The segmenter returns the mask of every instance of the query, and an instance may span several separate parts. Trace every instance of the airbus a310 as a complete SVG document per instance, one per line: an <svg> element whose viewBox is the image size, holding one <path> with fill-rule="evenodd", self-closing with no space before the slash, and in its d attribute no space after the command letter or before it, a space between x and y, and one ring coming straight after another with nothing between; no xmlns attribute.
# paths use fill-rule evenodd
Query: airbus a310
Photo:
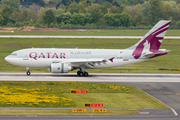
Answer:
<svg viewBox="0 0 180 120"><path fill-rule="evenodd" d="M97 69L110 68L123 66L140 62L156 57L161 56L166 54L170 51L169 50L163 49L159 49L164 37L167 30L170 24L170 20L161 20L137 43L131 47L130 47L126 49L70 49L48 48L38 48L24 49L12 52L9 56L5 57L5 60L10 63L15 65L22 66L26 67L27 71L27 75L31 75L30 74L29 68L49 68L49 70L53 73L68 73L68 71L73 71L71 70L80 69L77 73L78 76L88 76L88 73L84 70L87 69Z"/></svg>

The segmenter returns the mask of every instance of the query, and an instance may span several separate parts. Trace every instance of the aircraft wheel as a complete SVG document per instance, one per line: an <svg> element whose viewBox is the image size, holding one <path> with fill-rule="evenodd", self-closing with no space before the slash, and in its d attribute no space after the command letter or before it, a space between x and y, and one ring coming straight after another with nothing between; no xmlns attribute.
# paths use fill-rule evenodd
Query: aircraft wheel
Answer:
<svg viewBox="0 0 180 120"><path fill-rule="evenodd" d="M81 78L83 76L83 72L80 72L79 75Z"/></svg>
<svg viewBox="0 0 180 120"><path fill-rule="evenodd" d="M26 74L29 75L30 75L30 72L28 70Z"/></svg>
<svg viewBox="0 0 180 120"><path fill-rule="evenodd" d="M78 71L77 74L79 76L80 76L80 72L82 71Z"/></svg>
<svg viewBox="0 0 180 120"><path fill-rule="evenodd" d="M86 71L84 74L85 77L88 77L88 73Z"/></svg>

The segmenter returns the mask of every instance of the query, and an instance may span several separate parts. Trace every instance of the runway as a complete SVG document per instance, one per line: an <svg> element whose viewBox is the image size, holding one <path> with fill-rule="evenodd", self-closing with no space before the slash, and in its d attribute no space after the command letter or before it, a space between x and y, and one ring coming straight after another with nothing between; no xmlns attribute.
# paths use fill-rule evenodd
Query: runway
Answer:
<svg viewBox="0 0 180 120"><path fill-rule="evenodd" d="M46 36L48 35L0 35L0 38L111 38L118 39L116 38L123 39L127 38L130 39L140 39L144 36L78 36L70 35L72 36L60 35L55 35L57 36L51 35ZM164 39L180 39L180 36L165 36Z"/></svg>
<svg viewBox="0 0 180 120"><path fill-rule="evenodd" d="M180 74L119 74L101 73L89 73L91 74L87 77L80 77L75 73L60 74L46 73L31 73L30 77L25 74L27 73L0 73L0 81L39 81L60 81L79 82L180 82Z"/></svg>
<svg viewBox="0 0 180 120"><path fill-rule="evenodd" d="M139 110L140 112L145 113L150 113L148 114L128 115L114 116L110 115L106 116L85 116L81 115L75 116L42 116L37 115L33 117L33 116L29 117L25 116L0 116L0 120L3 119L7 119L11 120L17 118L17 120L42 119L48 120L67 119L117 119L130 119L128 120L133 119L135 120L140 119L147 120L151 119L160 120L165 120L174 119L172 120L180 119L180 74L120 74L98 73L90 73L90 77L80 77L75 74L76 73L61 74L43 73L33 73L29 76L28 76L24 73L0 73L0 81L62 81L83 82L94 82L118 84L129 85L137 87L144 91L148 94L159 100L169 106L173 110L158 110L151 108L152 109L147 109ZM162 91L162 95L161 96L160 91ZM177 114L178 116L175 115Z"/></svg>

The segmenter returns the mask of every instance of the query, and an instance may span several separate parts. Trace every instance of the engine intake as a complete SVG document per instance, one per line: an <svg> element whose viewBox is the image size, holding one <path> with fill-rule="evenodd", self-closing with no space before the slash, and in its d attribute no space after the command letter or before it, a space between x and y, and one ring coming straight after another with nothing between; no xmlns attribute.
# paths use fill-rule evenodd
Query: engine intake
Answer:
<svg viewBox="0 0 180 120"><path fill-rule="evenodd" d="M51 72L54 73L68 73L68 71L72 71L74 69L72 67L65 63L52 63L51 66Z"/></svg>

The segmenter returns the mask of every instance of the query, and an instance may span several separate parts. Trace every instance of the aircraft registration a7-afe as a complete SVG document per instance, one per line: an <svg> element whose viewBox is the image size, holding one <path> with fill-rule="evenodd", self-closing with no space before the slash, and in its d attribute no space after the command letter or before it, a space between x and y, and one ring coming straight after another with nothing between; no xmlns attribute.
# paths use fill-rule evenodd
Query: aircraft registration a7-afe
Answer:
<svg viewBox="0 0 180 120"><path fill-rule="evenodd" d="M66 49L44 48L38 48L24 49L16 51L15 51L11 54L5 58L6 61L12 64L26 67L27 71L27 75L31 75L30 74L29 68L49 68L49 70L53 73L68 73L68 71L71 71L77 69L81 69L76 73L80 76L88 76L88 73L84 70L87 69L95 69L110 68L123 66L140 62L144 61L148 59L160 56L167 54L170 50L163 49L159 49L166 32L170 24L170 20L161 20L137 43L133 46L126 49Z"/></svg>

